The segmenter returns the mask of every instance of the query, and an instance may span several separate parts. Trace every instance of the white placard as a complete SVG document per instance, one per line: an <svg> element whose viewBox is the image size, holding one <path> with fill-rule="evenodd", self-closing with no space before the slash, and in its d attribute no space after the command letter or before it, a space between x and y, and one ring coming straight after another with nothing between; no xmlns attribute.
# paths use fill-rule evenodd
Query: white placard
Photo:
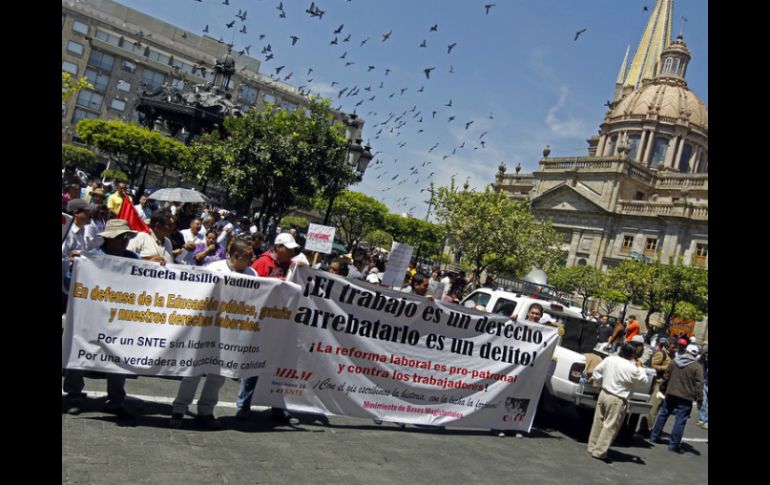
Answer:
<svg viewBox="0 0 770 485"><path fill-rule="evenodd" d="M314 251L326 254L330 254L332 251L336 228L333 226L327 226L310 223L308 230L305 245L305 249L309 251Z"/></svg>
<svg viewBox="0 0 770 485"><path fill-rule="evenodd" d="M401 286L405 277L413 251L413 247L399 242L393 241L391 250L384 275L383 274L382 285L389 287Z"/></svg>

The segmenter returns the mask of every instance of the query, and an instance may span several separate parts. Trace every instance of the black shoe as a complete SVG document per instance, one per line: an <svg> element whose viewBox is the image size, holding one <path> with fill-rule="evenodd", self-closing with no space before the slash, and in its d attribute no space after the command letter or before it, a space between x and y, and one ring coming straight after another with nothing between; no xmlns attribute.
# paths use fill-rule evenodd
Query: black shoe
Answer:
<svg viewBox="0 0 770 485"><path fill-rule="evenodd" d="M168 427L177 429L182 428L184 415L180 413L173 413L168 423Z"/></svg>
<svg viewBox="0 0 770 485"><path fill-rule="evenodd" d="M589 455L593 458L606 463L610 463L612 462L606 455L601 457L593 455Z"/></svg>
<svg viewBox="0 0 770 485"><path fill-rule="evenodd" d="M66 409L66 413L72 415L78 415L81 413L81 409L79 405L77 404L69 404Z"/></svg>
<svg viewBox="0 0 770 485"><path fill-rule="evenodd" d="M250 416L251 410L247 408L240 408L236 413L236 419L241 420L239 421L244 421L248 420Z"/></svg>
<svg viewBox="0 0 770 485"><path fill-rule="evenodd" d="M213 414L209 414L211 415L196 416L196 421L203 426L208 429L216 430L218 429L222 429L223 425L217 418L215 418Z"/></svg>

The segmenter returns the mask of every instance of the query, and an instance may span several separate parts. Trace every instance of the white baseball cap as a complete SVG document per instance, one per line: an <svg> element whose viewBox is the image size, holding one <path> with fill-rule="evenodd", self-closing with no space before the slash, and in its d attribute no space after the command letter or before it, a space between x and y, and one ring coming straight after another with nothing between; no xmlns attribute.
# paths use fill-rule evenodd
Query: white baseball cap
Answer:
<svg viewBox="0 0 770 485"><path fill-rule="evenodd" d="M294 249L299 247L294 238L291 234L287 233L280 233L276 238L274 242L275 245L282 245L290 249Z"/></svg>
<svg viewBox="0 0 770 485"><path fill-rule="evenodd" d="M686 346L686 352L696 356L699 354L699 348L695 345L691 344Z"/></svg>

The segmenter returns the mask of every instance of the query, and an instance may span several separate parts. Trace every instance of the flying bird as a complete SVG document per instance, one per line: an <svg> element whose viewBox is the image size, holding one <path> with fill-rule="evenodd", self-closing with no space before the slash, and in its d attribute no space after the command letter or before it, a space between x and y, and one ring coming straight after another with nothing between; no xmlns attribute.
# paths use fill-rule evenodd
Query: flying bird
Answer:
<svg viewBox="0 0 770 485"><path fill-rule="evenodd" d="M346 36L343 40L343 42L349 42L352 34L348 34L348 36Z"/></svg>
<svg viewBox="0 0 770 485"><path fill-rule="evenodd" d="M438 26L439 25L435 24L430 28L430 31L437 31Z"/></svg>
<svg viewBox="0 0 770 485"><path fill-rule="evenodd" d="M250 55L249 49L251 48L251 45L247 45L249 46L244 47L244 51L248 54Z"/></svg>
<svg viewBox="0 0 770 485"><path fill-rule="evenodd" d="M274 56L271 52L270 54L266 56L265 61L268 61L274 58Z"/></svg>
<svg viewBox="0 0 770 485"><path fill-rule="evenodd" d="M242 14L235 15L237 16L237 17L241 19L241 21L246 21L247 11L243 11ZM239 11L240 13L240 8Z"/></svg>
<svg viewBox="0 0 770 485"><path fill-rule="evenodd" d="M424 88L424 86L420 86L422 87L418 90L416 91L419 92L423 92Z"/></svg>
<svg viewBox="0 0 770 485"><path fill-rule="evenodd" d="M232 28L234 26L235 22L235 20L233 20L233 21L227 24L226 25L227 28Z"/></svg>
<svg viewBox="0 0 770 485"><path fill-rule="evenodd" d="M451 74L455 73L454 72L453 66L450 65L449 73Z"/></svg>
<svg viewBox="0 0 770 485"><path fill-rule="evenodd" d="M288 80L292 77L293 73L294 72L290 73L286 76L285 75L284 80Z"/></svg>
<svg viewBox="0 0 770 485"><path fill-rule="evenodd" d="M330 45L338 45L338 40L336 36L335 37L330 43Z"/></svg>
<svg viewBox="0 0 770 485"><path fill-rule="evenodd" d="M289 37L292 39L292 46L293 46L297 43L300 38L296 36L293 35Z"/></svg>
<svg viewBox="0 0 770 485"><path fill-rule="evenodd" d="M472 121L467 122L465 126L465 129L468 130L469 126L474 123L473 119Z"/></svg>
<svg viewBox="0 0 770 485"><path fill-rule="evenodd" d="M451 97L447 105L446 103L444 106L451 107L452 105L452 100Z"/></svg>
<svg viewBox="0 0 770 485"><path fill-rule="evenodd" d="M382 38L382 42L384 42L387 40L388 40L392 33L392 30L383 34Z"/></svg>
<svg viewBox="0 0 770 485"><path fill-rule="evenodd" d="M354 62L349 61L345 63L345 67L347 67L354 64Z"/></svg>
<svg viewBox="0 0 770 485"><path fill-rule="evenodd" d="M340 59L345 59L347 54L347 52L346 50L343 54L343 55L340 56Z"/></svg>
<svg viewBox="0 0 770 485"><path fill-rule="evenodd" d="M432 146L429 150L429 153L433 151L439 144L438 141L436 144Z"/></svg>
<svg viewBox="0 0 770 485"><path fill-rule="evenodd" d="M496 5L497 4L486 4L484 6L486 10L486 15L488 15L490 9Z"/></svg>
<svg viewBox="0 0 770 485"><path fill-rule="evenodd" d="M248 33L246 31L246 27L247 26L243 25L241 30L239 32L244 34Z"/></svg>
<svg viewBox="0 0 770 485"><path fill-rule="evenodd" d="M337 34L341 33L342 30L344 26L344 24L342 24L332 33Z"/></svg>
<svg viewBox="0 0 770 485"><path fill-rule="evenodd" d="M574 39L574 41L577 41L579 36L587 30L588 29L584 28L583 29L576 32Z"/></svg>
<svg viewBox="0 0 770 485"><path fill-rule="evenodd" d="M370 72L375 69L375 66L370 65L369 67L368 65L368 71L366 72Z"/></svg>
<svg viewBox="0 0 770 485"><path fill-rule="evenodd" d="M457 45L456 41L455 43L449 44L448 47L448 54L452 52L450 51Z"/></svg>
<svg viewBox="0 0 770 485"><path fill-rule="evenodd" d="M647 6L643 6L643 12L644 12L648 11L648 7Z"/></svg>
<svg viewBox="0 0 770 485"><path fill-rule="evenodd" d="M280 71L285 68L285 65L281 65L283 66L280 66L276 68L275 69L276 74L280 74Z"/></svg>
<svg viewBox="0 0 770 485"><path fill-rule="evenodd" d="M455 116L450 116L448 120L448 122L450 122L454 120L455 118Z"/></svg>
<svg viewBox="0 0 770 485"><path fill-rule="evenodd" d="M435 69L435 67L431 67L429 68L425 68L424 71L425 74L427 79L430 79L430 72Z"/></svg>
<svg viewBox="0 0 770 485"><path fill-rule="evenodd" d="M435 116L437 112L437 111L434 110L432 113L433 120L434 118L435 120Z"/></svg>
<svg viewBox="0 0 770 485"><path fill-rule="evenodd" d="M389 68L387 69L385 69L385 75L387 76L389 74L390 70Z"/></svg>
<svg viewBox="0 0 770 485"><path fill-rule="evenodd" d="M360 46L363 46L369 39L369 37L365 38L361 43Z"/></svg>
<svg viewBox="0 0 770 485"><path fill-rule="evenodd" d="M209 27L210 26L206 25L203 30L204 33L208 33L209 31Z"/></svg>
<svg viewBox="0 0 770 485"><path fill-rule="evenodd" d="M421 48L425 48L427 47L427 43L426 40L423 40L423 41L420 45L419 47Z"/></svg>

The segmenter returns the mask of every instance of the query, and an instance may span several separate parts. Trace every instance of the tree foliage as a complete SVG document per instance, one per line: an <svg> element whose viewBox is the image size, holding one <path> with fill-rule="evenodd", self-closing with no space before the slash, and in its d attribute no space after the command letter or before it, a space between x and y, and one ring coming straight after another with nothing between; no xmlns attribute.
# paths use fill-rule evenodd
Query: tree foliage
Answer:
<svg viewBox="0 0 770 485"><path fill-rule="evenodd" d="M339 181L340 186L346 185L356 178L345 162L346 141L343 124L333 121L333 113L329 108L330 101L312 100L306 110L297 109L290 112L268 104L263 111L249 110L241 117L229 117L225 119L226 143L229 154L223 161L220 182L226 189L231 199L237 203L250 204L255 197L261 197L260 229L265 230L271 216L278 220L292 208L299 205L309 205L311 197L318 191L324 192L332 180Z"/></svg>
<svg viewBox="0 0 770 485"><path fill-rule="evenodd" d="M62 143L62 167L63 167L70 163L87 172L91 173L95 171L98 166L94 152L86 148L70 144L66 144Z"/></svg>
<svg viewBox="0 0 770 485"><path fill-rule="evenodd" d="M140 126L135 123L127 123L115 120L108 121L101 119L82 119L76 127L78 137L85 143L95 147L115 157L118 167L127 173L130 185L135 185L143 171L144 174L140 188L140 192L144 187L144 178L150 165L156 165L166 168L175 168L189 157L189 151L187 147L176 139L165 137L159 133Z"/></svg>
<svg viewBox="0 0 770 485"><path fill-rule="evenodd" d="M414 247L414 251L413 255L416 256L419 250L421 257L426 256L432 259L442 252L442 244L445 234L443 227L433 223L419 219L410 217L405 217L391 213L386 216L384 228L390 233L395 241L407 244Z"/></svg>
<svg viewBox="0 0 770 485"><path fill-rule="evenodd" d="M549 283L563 290L576 293L583 298L582 311L585 315L587 302L589 298L599 295L604 285L605 277L601 270L592 266L575 266L567 268L562 268L556 271L552 271L549 277Z"/></svg>
<svg viewBox="0 0 770 485"><path fill-rule="evenodd" d="M437 188L436 214L440 222L445 224L452 245L473 268L475 279L486 269L498 273L511 273L522 276L534 266L548 271L560 257L560 238L549 222L541 222L535 219L526 203L516 201L505 194L497 192L487 186L484 192L456 190L453 180L450 186Z"/></svg>
<svg viewBox="0 0 770 485"><path fill-rule="evenodd" d="M280 220L279 225L284 231L289 229L294 228L300 231L307 230L310 224L307 218L302 216L291 215L287 215Z"/></svg>
<svg viewBox="0 0 770 485"><path fill-rule="evenodd" d="M383 248L389 251L392 246L393 238L391 234L383 230L379 229L376 229L371 231L365 235L364 239L372 248L376 247Z"/></svg>
<svg viewBox="0 0 770 485"><path fill-rule="evenodd" d="M182 160L180 164L184 179L195 183L201 186L205 194L210 180L215 180L219 178L223 167L231 158L231 154L221 136L220 132L217 130L203 135L190 144L189 149L190 156Z"/></svg>
<svg viewBox="0 0 770 485"><path fill-rule="evenodd" d="M89 83L86 77L82 77L76 80L72 78L71 74L62 71L62 103L63 103L76 93L82 89L89 89L93 90L94 86Z"/></svg>
<svg viewBox="0 0 770 485"><path fill-rule="evenodd" d="M364 236L371 231L383 227L388 210L386 206L377 200L362 193L342 189L336 197L330 219L330 223L336 227L340 236L350 245L357 244L363 240ZM315 201L315 207L320 211L325 211L328 201L319 197Z"/></svg>

